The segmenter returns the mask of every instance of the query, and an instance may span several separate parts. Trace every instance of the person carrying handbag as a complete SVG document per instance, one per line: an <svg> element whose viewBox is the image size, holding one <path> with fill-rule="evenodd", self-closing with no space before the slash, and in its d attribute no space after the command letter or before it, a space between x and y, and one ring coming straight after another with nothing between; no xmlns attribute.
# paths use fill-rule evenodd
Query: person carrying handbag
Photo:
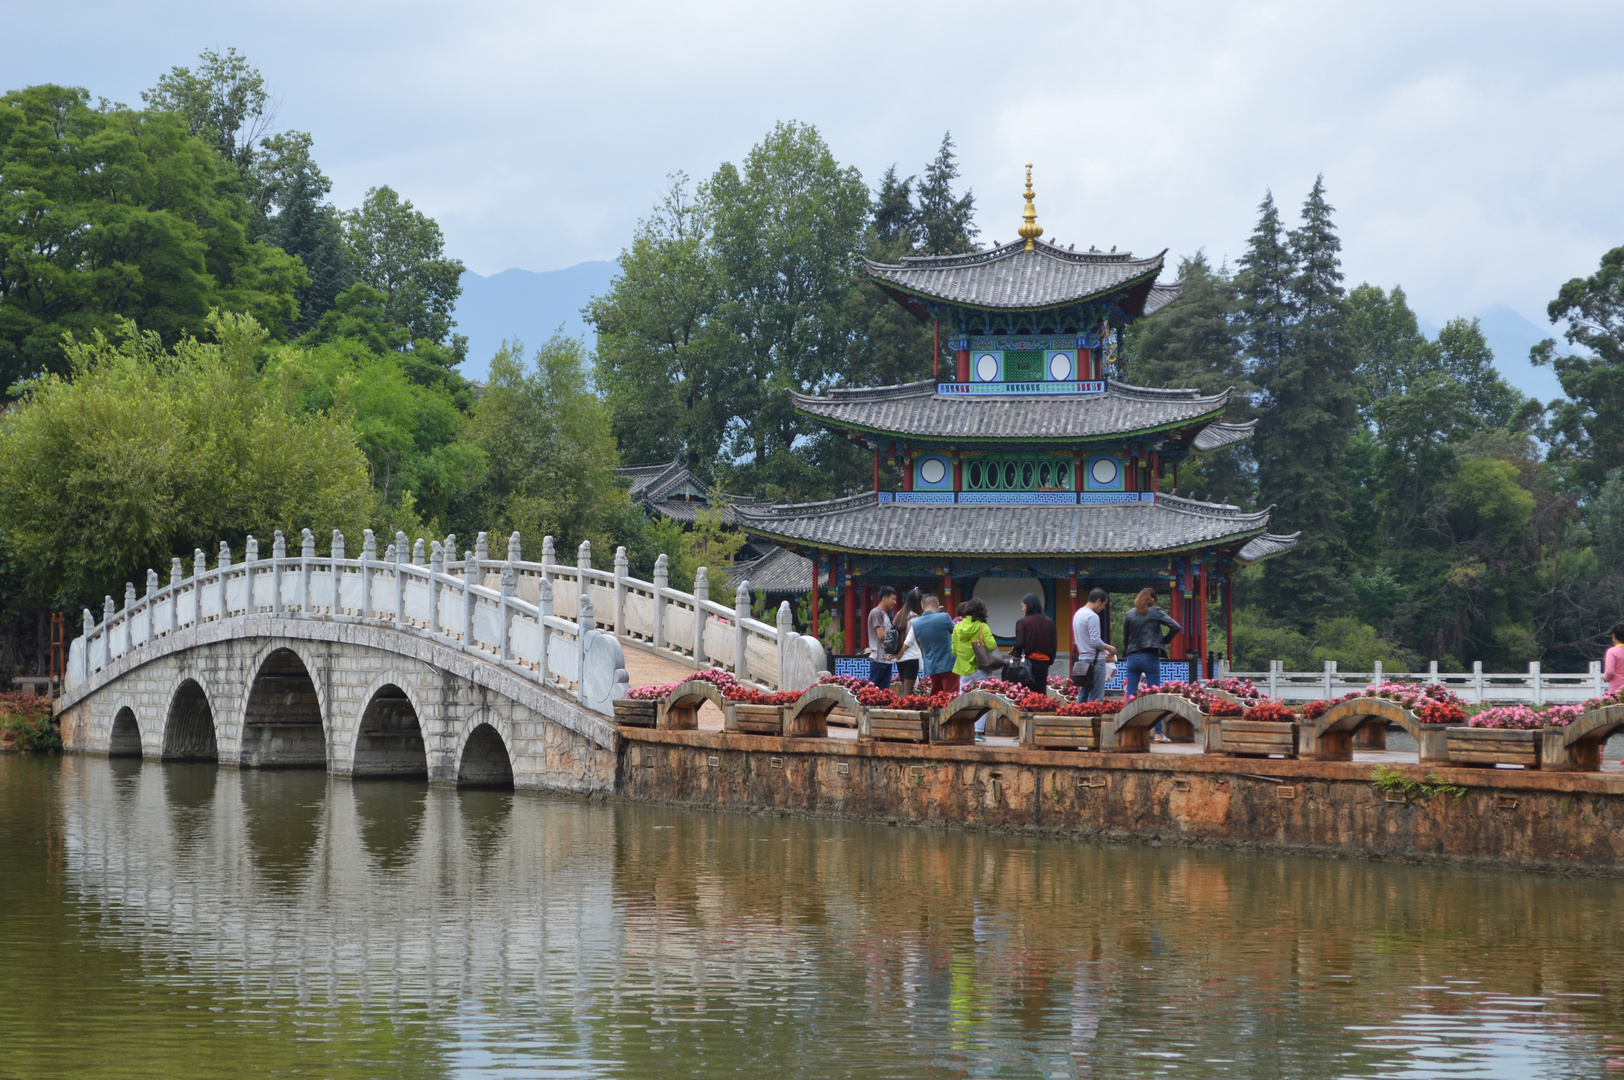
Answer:
<svg viewBox="0 0 1624 1080"><path fill-rule="evenodd" d="M1025 682L1035 693L1046 693L1050 668L1057 648L1056 628L1054 621L1045 615L1043 597L1032 592L1023 598L1024 617L1017 622L1011 656L1025 659L1026 675L1025 679L1016 679L1007 666L1005 677L1011 681Z"/></svg>
<svg viewBox="0 0 1624 1080"><path fill-rule="evenodd" d="M1010 659L1006 654L998 651L996 639L986 621L987 609L984 601L972 599L959 606L960 620L955 626L952 637L952 645L955 658L954 672L961 677L961 689L966 691L982 680L997 677Z"/></svg>
<svg viewBox="0 0 1624 1080"><path fill-rule="evenodd" d="M1107 662L1115 658L1116 650L1102 635L1100 616L1109 604L1109 593L1102 588L1094 588L1090 593L1087 601L1073 616L1072 625L1074 662L1071 673L1072 683L1078 688L1080 701L1094 701L1103 699L1107 673Z"/></svg>

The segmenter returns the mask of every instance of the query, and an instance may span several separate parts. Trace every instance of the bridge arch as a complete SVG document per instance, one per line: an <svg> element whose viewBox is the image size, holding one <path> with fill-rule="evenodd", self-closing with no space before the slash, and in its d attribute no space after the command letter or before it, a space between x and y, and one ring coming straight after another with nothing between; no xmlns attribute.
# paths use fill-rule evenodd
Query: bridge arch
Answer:
<svg viewBox="0 0 1624 1080"><path fill-rule="evenodd" d="M127 704L120 707L115 714L110 731L108 750L108 757L143 757L143 747L142 734L133 708Z"/></svg>
<svg viewBox="0 0 1624 1080"><path fill-rule="evenodd" d="M1188 721L1205 751L1209 743L1207 731L1210 718L1200 710L1196 704L1177 694L1152 693L1143 694L1129 702L1116 714L1116 718L1102 724L1102 748L1126 752L1148 752L1150 731L1157 722Z"/></svg>
<svg viewBox="0 0 1624 1080"><path fill-rule="evenodd" d="M218 761L218 743L214 710L207 691L196 678L189 675L181 680L171 694L164 724L161 757L165 760L188 761Z"/></svg>
<svg viewBox="0 0 1624 1080"><path fill-rule="evenodd" d="M240 764L246 767L326 767L328 760L325 717L327 709L313 672L315 666L305 650L292 647L292 643L277 643L258 658L247 694L241 729Z"/></svg>
<svg viewBox="0 0 1624 1080"><path fill-rule="evenodd" d="M407 679L382 681L368 692L355 727L351 775L358 777L402 777L426 779L429 771L421 709Z"/></svg>
<svg viewBox="0 0 1624 1080"><path fill-rule="evenodd" d="M514 786L512 760L508 742L491 722L481 722L474 727L462 744L457 763L456 782L459 787L500 788L510 789Z"/></svg>

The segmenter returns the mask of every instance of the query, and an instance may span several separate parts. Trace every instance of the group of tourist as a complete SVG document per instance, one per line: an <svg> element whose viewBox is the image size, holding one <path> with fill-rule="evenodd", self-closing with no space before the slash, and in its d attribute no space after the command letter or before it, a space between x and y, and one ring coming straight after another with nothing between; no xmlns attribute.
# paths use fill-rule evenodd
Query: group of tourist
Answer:
<svg viewBox="0 0 1624 1080"><path fill-rule="evenodd" d="M865 624L871 681L883 689L892 685L894 663L899 693L910 696L926 682L930 692L960 693L985 680L1000 677L1041 692L1048 686L1050 670L1058 651L1056 624L1044 611L1044 599L1037 593L1026 594L1010 651L1002 651L987 622L988 611L984 600L971 599L959 604L953 617L943 610L939 597L913 588L904 596L889 586L880 588L876 605L868 613ZM1160 660L1182 626L1157 605L1155 589L1141 588L1124 620L1125 691L1130 697L1141 687L1160 684ZM1115 671L1118 652L1102 630L1101 617L1109 605L1109 592L1095 587L1072 617L1072 666L1068 674L1082 701L1100 700Z"/></svg>

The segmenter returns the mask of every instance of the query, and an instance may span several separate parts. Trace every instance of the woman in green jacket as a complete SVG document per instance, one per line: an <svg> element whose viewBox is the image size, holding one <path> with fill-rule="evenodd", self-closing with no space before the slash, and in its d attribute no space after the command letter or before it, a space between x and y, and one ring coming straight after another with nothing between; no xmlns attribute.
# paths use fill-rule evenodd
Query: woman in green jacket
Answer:
<svg viewBox="0 0 1624 1080"><path fill-rule="evenodd" d="M962 689L967 690L977 682L996 676L1002 667L1004 657L997 652L996 639L987 623L987 607L980 599L972 599L959 606L958 610L961 617L953 630L951 642L955 660L954 673L960 675ZM976 644L983 645L984 654L978 658ZM989 658L995 662L981 667Z"/></svg>

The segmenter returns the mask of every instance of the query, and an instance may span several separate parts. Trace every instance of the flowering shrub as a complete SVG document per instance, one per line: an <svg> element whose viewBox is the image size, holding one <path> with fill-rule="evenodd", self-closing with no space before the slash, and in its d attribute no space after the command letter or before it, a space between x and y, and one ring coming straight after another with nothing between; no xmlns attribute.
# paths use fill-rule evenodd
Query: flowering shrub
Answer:
<svg viewBox="0 0 1624 1080"><path fill-rule="evenodd" d="M1072 717L1087 717L1111 715L1121 710L1125 703L1122 699L1103 699L1098 701L1084 702L1072 702L1059 705L1055 710L1058 715Z"/></svg>
<svg viewBox="0 0 1624 1080"><path fill-rule="evenodd" d="M1163 683L1155 687L1144 688L1129 701L1154 694L1168 694L1180 696L1190 701L1206 714L1216 716L1240 716L1244 711L1243 707L1207 691L1200 685L1177 681Z"/></svg>
<svg viewBox="0 0 1624 1080"><path fill-rule="evenodd" d="M1546 727L1562 727L1570 724L1588 711L1583 705L1554 705L1540 710L1524 705L1490 707L1481 711L1466 721L1467 726L1480 728L1525 730Z"/></svg>
<svg viewBox="0 0 1624 1080"><path fill-rule="evenodd" d="M869 680L850 676L834 675L825 675L818 680L818 685L834 685L842 687L855 694L863 689L877 689L876 684Z"/></svg>
<svg viewBox="0 0 1624 1080"><path fill-rule="evenodd" d="M869 687L857 690L855 695L859 704L865 708L894 708L895 696L890 690L883 690L871 685Z"/></svg>
<svg viewBox="0 0 1624 1080"><path fill-rule="evenodd" d="M1249 704L1254 701L1266 700L1266 694L1251 681L1232 677L1207 680L1199 684L1203 689L1221 691L1225 692L1241 699Z"/></svg>
<svg viewBox="0 0 1624 1080"><path fill-rule="evenodd" d="M1245 711L1245 707L1241 704L1224 699L1213 697L1200 703L1203 712L1211 716L1224 717L1230 717L1241 716Z"/></svg>
<svg viewBox="0 0 1624 1080"><path fill-rule="evenodd" d="M998 679L988 679L977 683L969 689L981 690L1008 698L1012 701L1018 701L1032 691L1027 686L1020 684Z"/></svg>
<svg viewBox="0 0 1624 1080"><path fill-rule="evenodd" d="M1267 700L1262 700L1248 708L1245 713L1245 718L1250 721L1285 723L1294 722L1298 716L1288 707L1278 702Z"/></svg>
<svg viewBox="0 0 1624 1080"><path fill-rule="evenodd" d="M892 707L903 710L922 710L942 708L948 705L955 696L944 692L925 695L919 695L897 696Z"/></svg>
<svg viewBox="0 0 1624 1080"><path fill-rule="evenodd" d="M1020 710L1026 712L1055 712L1062 704L1061 700L1037 693L1028 693L1017 701L1017 705Z"/></svg>
<svg viewBox="0 0 1624 1080"><path fill-rule="evenodd" d="M1441 701L1426 701L1417 711L1418 720L1424 724L1459 725L1465 718L1464 707L1453 702Z"/></svg>
<svg viewBox="0 0 1624 1080"><path fill-rule="evenodd" d="M1363 697L1377 697L1395 702L1405 709L1417 713L1421 723L1460 724L1465 716L1466 702L1448 688L1438 684L1420 685L1385 682L1336 697L1307 703L1301 709L1302 717L1310 720L1317 719L1335 705Z"/></svg>

